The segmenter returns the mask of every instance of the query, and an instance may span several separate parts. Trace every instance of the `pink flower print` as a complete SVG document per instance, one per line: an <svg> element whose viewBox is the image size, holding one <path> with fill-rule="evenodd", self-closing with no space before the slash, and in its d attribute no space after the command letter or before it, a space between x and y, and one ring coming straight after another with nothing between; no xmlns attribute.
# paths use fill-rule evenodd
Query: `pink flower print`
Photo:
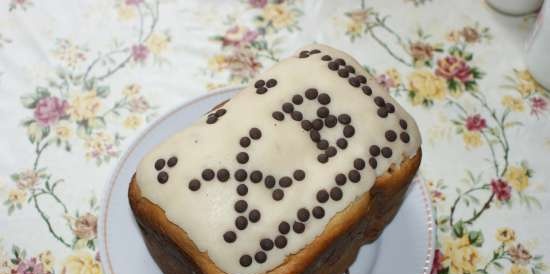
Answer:
<svg viewBox="0 0 550 274"><path fill-rule="evenodd" d="M472 73L471 69L467 63L463 59L452 56L448 56L442 59L439 59L437 63L438 67L436 70L436 74L448 80L455 79L463 83L464 83L472 78Z"/></svg>
<svg viewBox="0 0 550 274"><path fill-rule="evenodd" d="M537 115L537 116L546 110L548 105L547 101L541 97L535 97L530 99L531 107L531 114Z"/></svg>
<svg viewBox="0 0 550 274"><path fill-rule="evenodd" d="M239 47L250 44L252 42L260 35L256 31L247 29L246 27L235 26L227 30L223 38L222 45L225 46L232 46Z"/></svg>
<svg viewBox="0 0 550 274"><path fill-rule="evenodd" d="M267 0L249 0L249 3L252 7L257 8L262 8L267 4Z"/></svg>
<svg viewBox="0 0 550 274"><path fill-rule="evenodd" d="M137 62L143 62L147 57L149 53L149 51L147 47L142 44L138 44L140 45L136 45L132 46L132 56L134 61Z"/></svg>
<svg viewBox="0 0 550 274"><path fill-rule="evenodd" d="M442 253L439 249L436 249L434 256L434 258L431 272L429 273L432 274L436 274L441 270L443 269L443 265L444 257Z"/></svg>
<svg viewBox="0 0 550 274"><path fill-rule="evenodd" d="M63 116L66 114L65 112L68 107L68 103L64 100L60 99L56 97L46 97L39 100L34 111L34 116L36 120L41 126L46 127L55 123Z"/></svg>
<svg viewBox="0 0 550 274"><path fill-rule="evenodd" d="M379 75L376 79L376 82L381 85L387 89L389 89L396 86L396 85L392 79L385 74L381 74L383 75Z"/></svg>
<svg viewBox="0 0 550 274"><path fill-rule="evenodd" d="M17 268L13 269L12 269L11 273L14 274L44 274L44 269L42 263L37 263L37 259L36 258L32 258L30 259L21 261L17 266Z"/></svg>
<svg viewBox="0 0 550 274"><path fill-rule="evenodd" d="M486 120L483 118L478 114L466 118L466 122L465 124L466 128L470 131L480 131L486 128Z"/></svg>
<svg viewBox="0 0 550 274"><path fill-rule="evenodd" d="M511 186L507 183L501 179L495 179L491 181L491 188L493 192L496 196L499 201L508 201L511 197Z"/></svg>
<svg viewBox="0 0 550 274"><path fill-rule="evenodd" d="M127 0L125 1L126 5L136 5L136 6L144 2L142 1L144 0Z"/></svg>

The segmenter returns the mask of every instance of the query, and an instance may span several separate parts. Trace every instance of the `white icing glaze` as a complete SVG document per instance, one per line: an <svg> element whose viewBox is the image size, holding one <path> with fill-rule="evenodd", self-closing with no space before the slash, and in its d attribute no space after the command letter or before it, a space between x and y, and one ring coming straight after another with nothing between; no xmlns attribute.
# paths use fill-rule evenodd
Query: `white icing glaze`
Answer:
<svg viewBox="0 0 550 274"><path fill-rule="evenodd" d="M164 209L169 220L185 230L200 250L206 252L217 266L224 272L245 274L264 273L282 264L287 256L298 252L319 235L332 217L370 189L376 177L384 173L391 164L398 164L415 154L421 142L416 123L362 67L350 55L323 45L314 44L303 48L307 50L318 49L322 51L307 58L297 58L298 54L277 64L256 78L266 80L273 78L277 80L277 85L261 95L257 94L254 82L223 106L228 112L215 124L206 124L206 116L192 126L176 134L157 147L144 158L137 169L137 181L143 196ZM309 88L315 88L321 93L328 93L332 100L327 106L333 114L350 114L356 135L348 139L348 148L341 150L325 164L318 162L317 157L321 152L300 124L286 114L284 120L279 122L272 118L272 111L281 110L282 103L289 102L294 94L303 94ZM353 160L361 158L368 162L362 171L360 183L346 183L342 188L344 195L340 201L330 200L321 206L325 209L325 217L321 219L309 218L304 233L298 234L292 231L286 235L289 244L283 249L274 248L267 252L267 261L262 264L254 262L254 254L261 250L259 243L262 238L274 239L279 235L278 226L281 221L287 221L292 227L298 209L305 207L310 210L320 205L315 196L320 189L330 190L335 185L334 178L337 173L347 174L353 167ZM261 170L264 176L273 175L278 179L284 176L291 176L295 169L305 170L306 178L300 182L294 180L291 187L284 189L285 195L283 200L277 202L272 199L272 191L278 187L267 189L263 182L256 184L247 179L248 195L241 197L236 193L237 182L232 174L240 167L248 171ZM356 69L356 73L366 76L374 94L368 96L329 68L321 58L326 53L334 59L341 58ZM262 213L259 223L249 223L245 230L239 231L235 226L235 218L240 215L234 209L235 202L241 199L248 201L247 217L251 209L257 209ZM169 174L168 183L160 184L157 180L158 171L153 166L158 158L168 159L175 155L179 160L175 167L163 169ZM388 159L381 156L376 157L378 165L374 171L369 165L369 147L373 144L390 147L394 154ZM222 183L215 179L208 182L202 180L201 173L206 167L215 170L226 168L232 173L229 181ZM380 118L376 113L378 108L372 100L376 95L395 105L395 113L389 114L387 118ZM304 119L316 119L316 109L322 105L304 98L304 103L295 107L304 114ZM336 139L342 137L342 125L338 124L332 128L323 127L321 136L336 147ZM245 149L239 145L239 139L247 135L252 126L261 129L262 137ZM407 144L400 140L399 134L403 131L399 125L399 119L405 119L410 140ZM236 153L246 151L250 157L249 162L241 166L235 159ZM233 243L226 243L221 236L227 231L235 231L238 239ZM242 267L238 261L243 254L251 255L253 262L249 267ZM194 178L201 180L201 188L194 192L188 189L188 182ZM397 141L388 142L383 133L392 128L397 134Z"/></svg>

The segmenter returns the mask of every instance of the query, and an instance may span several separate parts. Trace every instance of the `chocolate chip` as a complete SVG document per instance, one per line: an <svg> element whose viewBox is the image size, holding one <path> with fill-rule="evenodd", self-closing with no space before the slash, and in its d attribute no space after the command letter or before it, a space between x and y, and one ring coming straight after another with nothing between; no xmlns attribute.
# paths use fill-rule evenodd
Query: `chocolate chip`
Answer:
<svg viewBox="0 0 550 274"><path fill-rule="evenodd" d="M326 105L330 103L331 101L331 99L329 95L325 93L321 93L323 94L319 94L318 99L319 103L323 105Z"/></svg>
<svg viewBox="0 0 550 274"><path fill-rule="evenodd" d="M301 122L301 126L304 130L309 131L313 127L311 122L308 120L304 120Z"/></svg>
<svg viewBox="0 0 550 274"><path fill-rule="evenodd" d="M249 132L250 137L255 140L257 140L261 138L262 134L260 129L256 128L251 128Z"/></svg>
<svg viewBox="0 0 550 274"><path fill-rule="evenodd" d="M387 110L384 108L379 108L377 111L377 115L382 118L384 118L388 116Z"/></svg>
<svg viewBox="0 0 550 274"><path fill-rule="evenodd" d="M369 149L370 156L371 155L375 157L379 155L380 153L380 148L376 145L371 145Z"/></svg>
<svg viewBox="0 0 550 274"><path fill-rule="evenodd" d="M401 119L400 118L399 123L400 127L404 130L406 130L408 126L407 122L405 120Z"/></svg>
<svg viewBox="0 0 550 274"><path fill-rule="evenodd" d="M276 201L279 201L283 199L284 197L284 193L281 189L278 189L274 190L272 194L272 198Z"/></svg>
<svg viewBox="0 0 550 274"><path fill-rule="evenodd" d="M263 80L259 80L255 82L254 87L257 88L263 87L265 85L265 81Z"/></svg>
<svg viewBox="0 0 550 274"><path fill-rule="evenodd" d="M346 63L343 59L339 58L333 61L335 62L339 65L344 66L346 65Z"/></svg>
<svg viewBox="0 0 550 274"><path fill-rule="evenodd" d="M265 252L261 251L260 251L256 253L254 257L256 262L261 264L265 262L267 260L267 256Z"/></svg>
<svg viewBox="0 0 550 274"><path fill-rule="evenodd" d="M307 51L301 51L299 54L299 58L305 58L309 57L309 52Z"/></svg>
<svg viewBox="0 0 550 274"><path fill-rule="evenodd" d="M217 122L218 118L215 116L209 116L206 121L208 125L209 124L213 124Z"/></svg>
<svg viewBox="0 0 550 274"><path fill-rule="evenodd" d="M290 230L290 226L289 223L288 223L284 221L279 224L278 229L281 234L285 234L286 236L287 232L288 234Z"/></svg>
<svg viewBox="0 0 550 274"><path fill-rule="evenodd" d="M252 260L251 256L247 255L242 255L244 256L241 256L239 261L241 266L246 267L250 266L252 264Z"/></svg>
<svg viewBox="0 0 550 274"><path fill-rule="evenodd" d="M346 125L343 130L343 135L348 138L352 137L355 133L355 131L354 127L350 125Z"/></svg>
<svg viewBox="0 0 550 274"><path fill-rule="evenodd" d="M387 103L385 107L388 113L393 113L395 112L395 108L393 104L389 103Z"/></svg>
<svg viewBox="0 0 550 274"><path fill-rule="evenodd" d="M329 197L329 195L327 191L325 190L319 190L316 195L317 201L321 202L319 203L324 203L328 201Z"/></svg>
<svg viewBox="0 0 550 274"><path fill-rule="evenodd" d="M254 223L258 222L261 218L261 213L256 209L255 209L251 211L250 210L249 217L250 222Z"/></svg>
<svg viewBox="0 0 550 274"><path fill-rule="evenodd" d="M167 166L169 167L173 167L177 164L178 160L177 157L171 157L167 162Z"/></svg>
<svg viewBox="0 0 550 274"><path fill-rule="evenodd" d="M314 129L318 131L322 129L324 124L323 125L323 121L320 119L315 119L315 121L314 119L312 123L313 129Z"/></svg>
<svg viewBox="0 0 550 274"><path fill-rule="evenodd" d="M362 90L364 94L369 96L372 95L372 91L371 87L370 87L366 85L362 87Z"/></svg>
<svg viewBox="0 0 550 274"><path fill-rule="evenodd" d="M372 156L369 160L369 165L372 167L370 168L376 169L377 165L377 160L373 157Z"/></svg>
<svg viewBox="0 0 550 274"><path fill-rule="evenodd" d="M238 163L243 164L244 164L248 162L249 158L248 154L245 152L239 152L237 155L236 160L237 158Z"/></svg>
<svg viewBox="0 0 550 274"><path fill-rule="evenodd" d="M216 110L215 115L218 117L220 117L227 113L226 109L221 108L221 109Z"/></svg>
<svg viewBox="0 0 550 274"><path fill-rule="evenodd" d="M321 219L325 216L325 212L323 208L319 206L315 206L312 211L312 215L317 219Z"/></svg>
<svg viewBox="0 0 550 274"><path fill-rule="evenodd" d="M385 147L381 149L381 154L386 158L390 158L392 155L392 149L388 147Z"/></svg>
<svg viewBox="0 0 550 274"><path fill-rule="evenodd" d="M318 93L317 89L313 88L310 88L305 91L305 97L310 100L314 100L316 97L317 99Z"/></svg>
<svg viewBox="0 0 550 274"><path fill-rule="evenodd" d="M329 110L328 108L323 106L323 107L318 108L317 112L317 116L321 118L324 118L328 116L329 114Z"/></svg>
<svg viewBox="0 0 550 274"><path fill-rule="evenodd" d="M335 180L336 184L340 186L345 185L345 184L347 180L346 176L344 174L340 173L335 176Z"/></svg>
<svg viewBox="0 0 550 274"><path fill-rule="evenodd" d="M360 83L365 84L367 81L366 77L362 75L360 75L356 76L356 77Z"/></svg>
<svg viewBox="0 0 550 274"><path fill-rule="evenodd" d="M363 170L364 169L366 164L364 160L359 158L355 159L353 164L355 169L359 170Z"/></svg>
<svg viewBox="0 0 550 274"><path fill-rule="evenodd" d="M319 132L316 130L310 130L309 133L310 133L310 137L313 142L319 142L321 138Z"/></svg>
<svg viewBox="0 0 550 274"><path fill-rule="evenodd" d="M328 148L327 148L325 152L328 157L334 157L337 153L337 151L335 147L331 146Z"/></svg>
<svg viewBox="0 0 550 274"><path fill-rule="evenodd" d="M355 73L355 70L353 66L349 65L348 64L345 68L349 71L347 72L354 73Z"/></svg>
<svg viewBox="0 0 550 274"><path fill-rule="evenodd" d="M403 131L400 135L400 139L405 143L408 143L410 141L410 137L408 133L404 132Z"/></svg>
<svg viewBox="0 0 550 274"><path fill-rule="evenodd" d="M256 170L250 173L250 179L253 183L257 183L261 181L263 177L262 171Z"/></svg>
<svg viewBox="0 0 550 274"><path fill-rule="evenodd" d="M300 181L304 180L306 175L304 171L300 169L298 169L293 172L293 178L298 181Z"/></svg>
<svg viewBox="0 0 550 274"><path fill-rule="evenodd" d="M337 120L336 116L332 115L329 115L329 116L325 118L325 124L328 128L332 128L332 127L336 126L337 122Z"/></svg>
<svg viewBox="0 0 550 274"><path fill-rule="evenodd" d="M308 210L304 208L302 208L298 210L297 215L298 220L300 220L302 222L307 222L309 220L310 214Z"/></svg>
<svg viewBox="0 0 550 274"><path fill-rule="evenodd" d="M248 192L248 187L244 184L239 184L236 190L238 194L238 195L243 196L245 196Z"/></svg>
<svg viewBox="0 0 550 274"><path fill-rule="evenodd" d="M340 149L344 149L347 148L348 143L346 139L342 138L338 139L336 143L337 145Z"/></svg>
<svg viewBox="0 0 550 274"><path fill-rule="evenodd" d="M249 146L251 142L250 138L246 137L242 137L239 142L239 143L241 146L241 147L245 148Z"/></svg>
<svg viewBox="0 0 550 274"><path fill-rule="evenodd" d="M292 184L292 179L290 177L286 176L282 177L279 181L279 185L284 188L290 187Z"/></svg>
<svg viewBox="0 0 550 274"><path fill-rule="evenodd" d="M317 49L313 49L310 53L311 54L317 54L321 52L321 51Z"/></svg>
<svg viewBox="0 0 550 274"><path fill-rule="evenodd" d="M201 175L204 180L209 181L213 179L215 175L214 171L211 169L206 169L204 170L203 170Z"/></svg>
<svg viewBox="0 0 550 274"><path fill-rule="evenodd" d="M268 251L272 249L273 249L274 245L273 241L270 239L265 238L260 241L260 246L263 250Z"/></svg>
<svg viewBox="0 0 550 274"><path fill-rule="evenodd" d="M342 199L343 195L343 194L342 190L338 187L333 187L330 192L330 196L334 201L338 201Z"/></svg>
<svg viewBox="0 0 550 274"><path fill-rule="evenodd" d="M292 102L297 105L299 105L303 103L303 98L302 96L297 94L298 95L294 95L292 98Z"/></svg>
<svg viewBox="0 0 550 274"><path fill-rule="evenodd" d="M376 96L374 99L375 104L379 107L384 107L385 105L385 100L381 97L380 96Z"/></svg>
<svg viewBox="0 0 550 274"><path fill-rule="evenodd" d="M348 81L350 85L354 87L358 87L360 86L360 82L357 78L353 77L350 77Z"/></svg>
<svg viewBox="0 0 550 274"><path fill-rule="evenodd" d="M356 170L350 170L348 174L349 180L354 183L356 183L360 181L361 177L360 173Z"/></svg>
<svg viewBox="0 0 550 274"><path fill-rule="evenodd" d="M349 75L349 73L347 69L345 68L340 69L338 71L338 75L343 78L347 78Z"/></svg>
<svg viewBox="0 0 550 274"><path fill-rule="evenodd" d="M299 111L295 111L293 112L292 112L291 116L293 120L297 121L301 121L303 118L303 114Z"/></svg>
<svg viewBox="0 0 550 274"><path fill-rule="evenodd" d="M275 238L275 246L280 249L285 248L287 244L287 240L285 236L280 235Z"/></svg>
<svg viewBox="0 0 550 274"><path fill-rule="evenodd" d="M339 66L335 61L332 61L328 63L328 68L333 71L334 71L338 70Z"/></svg>
<svg viewBox="0 0 550 274"><path fill-rule="evenodd" d="M247 202L243 200L239 200L234 204L234 208L236 212L241 213L245 212L247 210L248 206Z"/></svg>
<svg viewBox="0 0 550 274"><path fill-rule="evenodd" d="M246 180L247 176L247 172L243 169L238 169L234 174L235 179L240 182L242 182Z"/></svg>
<svg viewBox="0 0 550 274"><path fill-rule="evenodd" d="M287 102L282 105L282 110L286 113L292 113L294 109L294 105L291 103Z"/></svg>
<svg viewBox="0 0 550 274"><path fill-rule="evenodd" d="M162 171L157 175L157 179L159 183L163 184L167 182L169 178L169 176L167 172L163 171Z"/></svg>
<svg viewBox="0 0 550 274"><path fill-rule="evenodd" d="M325 55L320 59L324 61L328 61L332 60L332 56L331 58L329 55Z"/></svg>
<svg viewBox="0 0 550 274"><path fill-rule="evenodd" d="M396 132L392 130L389 130L385 132L385 136L386 140L389 140L387 141L392 142L396 140L397 136Z"/></svg>
<svg viewBox="0 0 550 274"><path fill-rule="evenodd" d="M217 173L217 179L222 182L226 182L230 177L230 174L228 170L226 169L219 169Z"/></svg>
<svg viewBox="0 0 550 274"><path fill-rule="evenodd" d="M351 121L351 117L347 114L340 114L337 119L338 119L338 121L342 124L346 125L350 123Z"/></svg>
<svg viewBox="0 0 550 274"><path fill-rule="evenodd" d="M277 81L274 79L269 79L266 83L266 87L269 88L271 88L277 85Z"/></svg>
<svg viewBox="0 0 550 274"><path fill-rule="evenodd" d="M200 181L196 179L192 179L189 183L189 185L188 186L191 191L196 191L200 189L201 185Z"/></svg>
<svg viewBox="0 0 550 274"><path fill-rule="evenodd" d="M298 222L294 222L293 227L293 231L296 233L300 234L304 232L305 230L305 225L302 223Z"/></svg>
<svg viewBox="0 0 550 274"><path fill-rule="evenodd" d="M272 113L272 116L275 120L282 121L284 120L284 115L283 113L279 111L276 111Z"/></svg>
<svg viewBox="0 0 550 274"><path fill-rule="evenodd" d="M318 155L317 159L320 163L324 163L328 162L328 158L330 158L325 154L321 154L319 155Z"/></svg>
<svg viewBox="0 0 550 274"><path fill-rule="evenodd" d="M245 230L248 225L248 221L244 216L240 216L236 218L235 223L236 228L240 230Z"/></svg>
<svg viewBox="0 0 550 274"><path fill-rule="evenodd" d="M159 171L164 168L165 164L165 160L163 159L158 159L157 161L156 159L154 166L157 171Z"/></svg>
<svg viewBox="0 0 550 274"><path fill-rule="evenodd" d="M265 87L259 87L261 88L257 88L256 91L257 94L264 94L269 90Z"/></svg>
<svg viewBox="0 0 550 274"><path fill-rule="evenodd" d="M328 148L329 144L327 140L320 140L317 144L317 148L321 150L324 150Z"/></svg>
<svg viewBox="0 0 550 274"><path fill-rule="evenodd" d="M264 183L267 188L270 189L274 187L276 183L276 181L274 177L270 175L269 175L265 177Z"/></svg>
<svg viewBox="0 0 550 274"><path fill-rule="evenodd" d="M223 234L223 236L224 240L228 243L232 243L236 241L237 237L236 233L232 231L228 231Z"/></svg>

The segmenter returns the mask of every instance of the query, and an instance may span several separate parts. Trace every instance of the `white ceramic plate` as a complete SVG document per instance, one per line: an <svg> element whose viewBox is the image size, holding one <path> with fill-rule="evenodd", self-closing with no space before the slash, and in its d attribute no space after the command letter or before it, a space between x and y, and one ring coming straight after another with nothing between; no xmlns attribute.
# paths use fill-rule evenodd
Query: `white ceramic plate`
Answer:
<svg viewBox="0 0 550 274"><path fill-rule="evenodd" d="M111 178L104 192L99 227L99 247L101 260L105 274L162 274L148 252L132 215L127 196L127 192L130 180L140 159L158 143L190 124L219 103L235 94L241 88L233 88L211 93L182 105L162 117L152 124L140 135L135 139L114 170ZM409 191L402 207L393 221L385 230L381 237L375 242L362 248L356 261L349 270L349 274L387 274L391 273L412 274L426 274L430 272L432 258L434 247L434 228L432 212L426 187L416 179Z"/></svg>

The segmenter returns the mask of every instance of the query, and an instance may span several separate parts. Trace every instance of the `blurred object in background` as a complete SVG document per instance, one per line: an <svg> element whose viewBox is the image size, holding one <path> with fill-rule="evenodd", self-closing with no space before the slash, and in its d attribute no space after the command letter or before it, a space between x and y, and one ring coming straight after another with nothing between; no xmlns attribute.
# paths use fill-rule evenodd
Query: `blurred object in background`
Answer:
<svg viewBox="0 0 550 274"><path fill-rule="evenodd" d="M530 38L527 42L526 47L526 58L527 68L536 80L543 86L549 90L550 88L550 21L547 16L550 16L550 5L549 1L546 1L543 6L539 14Z"/></svg>
<svg viewBox="0 0 550 274"><path fill-rule="evenodd" d="M489 5L496 10L500 12L508 15L512 15L516 16L523 15L537 11L541 6L544 0L486 0Z"/></svg>

